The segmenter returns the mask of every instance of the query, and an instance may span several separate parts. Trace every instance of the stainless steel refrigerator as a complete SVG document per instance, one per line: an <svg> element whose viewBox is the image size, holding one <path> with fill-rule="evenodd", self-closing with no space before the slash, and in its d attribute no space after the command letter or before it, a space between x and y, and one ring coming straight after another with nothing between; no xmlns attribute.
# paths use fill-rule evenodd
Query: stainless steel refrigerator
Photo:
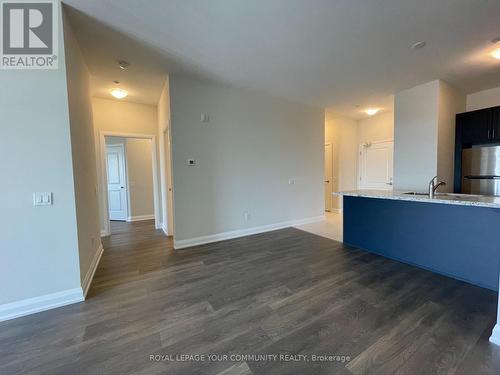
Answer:
<svg viewBox="0 0 500 375"><path fill-rule="evenodd" d="M462 150L462 192L469 194L492 195L500 196L500 146L477 146Z"/></svg>

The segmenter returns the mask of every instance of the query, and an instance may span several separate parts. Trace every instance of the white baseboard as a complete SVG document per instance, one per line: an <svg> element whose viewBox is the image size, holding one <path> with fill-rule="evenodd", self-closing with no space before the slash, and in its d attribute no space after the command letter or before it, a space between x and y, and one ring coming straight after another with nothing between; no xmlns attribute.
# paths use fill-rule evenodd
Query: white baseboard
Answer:
<svg viewBox="0 0 500 375"><path fill-rule="evenodd" d="M144 215L134 216L130 216L127 218L127 222L133 222L137 221L150 220L155 219L155 215L153 214L151 215Z"/></svg>
<svg viewBox="0 0 500 375"><path fill-rule="evenodd" d="M498 322L493 329L492 332L492 333L489 339L490 342L496 345L500 345L500 327Z"/></svg>
<svg viewBox="0 0 500 375"><path fill-rule="evenodd" d="M341 214L343 211L343 209L339 208L333 208L329 211L332 213L336 213Z"/></svg>
<svg viewBox="0 0 500 375"><path fill-rule="evenodd" d="M93 258L89 268L82 283L82 287L84 298L86 298L89 289L98 266L104 250L103 247L102 243L101 243Z"/></svg>
<svg viewBox="0 0 500 375"><path fill-rule="evenodd" d="M40 296L10 303L0 305L0 321L4 321L47 310L75 303L84 301L83 291L81 287L76 288Z"/></svg>
<svg viewBox="0 0 500 375"><path fill-rule="evenodd" d="M101 233L101 237L105 237L110 235L110 234L109 232L105 230L101 230L100 235Z"/></svg>
<svg viewBox="0 0 500 375"><path fill-rule="evenodd" d="M324 220L326 215L324 215L304 219L296 220L261 226L231 231L210 235L197 237L183 240L174 240L174 249L181 249L198 245L204 244L251 235L285 228L294 226L307 224Z"/></svg>

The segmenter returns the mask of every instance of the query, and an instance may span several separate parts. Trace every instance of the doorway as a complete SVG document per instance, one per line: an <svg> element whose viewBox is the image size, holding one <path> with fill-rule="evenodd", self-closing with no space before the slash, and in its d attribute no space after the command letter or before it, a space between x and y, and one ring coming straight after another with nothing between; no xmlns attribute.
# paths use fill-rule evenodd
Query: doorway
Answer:
<svg viewBox="0 0 500 375"><path fill-rule="evenodd" d="M360 157L359 161L358 180L358 185L360 189L392 190L393 186L393 140L381 141L365 142L359 146L359 153Z"/></svg>
<svg viewBox="0 0 500 375"><path fill-rule="evenodd" d="M159 174L156 135L100 131L99 136L99 186L101 206L101 236L107 236L111 234L110 220L128 221L155 220L155 226L158 230L162 227L161 220L161 208L159 192ZM149 146L146 153L142 152L138 160L137 153L145 148L146 142Z"/></svg>
<svg viewBox="0 0 500 375"><path fill-rule="evenodd" d="M333 146L330 142L325 145L324 159L325 157L324 164L324 191L325 207L325 211L331 212L332 210L333 177Z"/></svg>

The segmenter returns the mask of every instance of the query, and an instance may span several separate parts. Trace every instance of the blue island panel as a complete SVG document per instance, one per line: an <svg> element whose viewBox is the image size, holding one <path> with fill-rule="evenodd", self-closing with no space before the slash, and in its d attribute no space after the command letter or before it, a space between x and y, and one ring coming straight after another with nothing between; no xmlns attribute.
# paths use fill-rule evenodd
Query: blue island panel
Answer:
<svg viewBox="0 0 500 375"><path fill-rule="evenodd" d="M493 290L498 290L498 280L500 260L500 209L446 204L359 197L343 196L343 236L345 244L426 269Z"/></svg>

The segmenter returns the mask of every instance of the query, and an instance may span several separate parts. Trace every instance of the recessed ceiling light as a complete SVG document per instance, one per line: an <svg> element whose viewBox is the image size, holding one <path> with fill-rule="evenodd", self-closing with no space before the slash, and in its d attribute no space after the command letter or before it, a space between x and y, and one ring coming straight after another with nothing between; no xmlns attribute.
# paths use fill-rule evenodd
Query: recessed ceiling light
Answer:
<svg viewBox="0 0 500 375"><path fill-rule="evenodd" d="M365 110L365 113L370 116L372 116L376 114L379 110L380 109L374 108L369 108Z"/></svg>
<svg viewBox="0 0 500 375"><path fill-rule="evenodd" d="M114 88L110 90L110 94L114 97L118 99L122 99L126 97L128 94L128 92L126 90L118 88Z"/></svg>
<svg viewBox="0 0 500 375"><path fill-rule="evenodd" d="M118 62L119 68L123 70L127 70L128 69L130 65L127 61L121 60Z"/></svg>
<svg viewBox="0 0 500 375"><path fill-rule="evenodd" d="M500 48L499 48L495 50L491 53L491 54L493 58L498 59L500 60Z"/></svg>
<svg viewBox="0 0 500 375"><path fill-rule="evenodd" d="M425 47L426 46L426 42L424 41L419 41L415 43L410 47L413 49L420 49Z"/></svg>

